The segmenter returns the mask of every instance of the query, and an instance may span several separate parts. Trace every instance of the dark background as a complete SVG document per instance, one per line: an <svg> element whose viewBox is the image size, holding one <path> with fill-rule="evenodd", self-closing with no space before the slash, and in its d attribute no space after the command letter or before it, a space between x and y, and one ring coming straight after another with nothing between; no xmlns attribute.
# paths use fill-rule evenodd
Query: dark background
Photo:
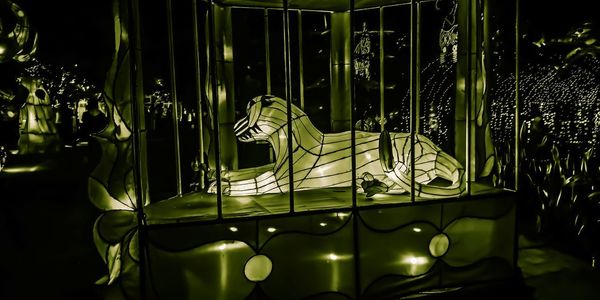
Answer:
<svg viewBox="0 0 600 300"><path fill-rule="evenodd" d="M93 283L106 273L106 269L92 243L92 225L99 212L87 199L87 174L93 167L83 153L73 150L55 162L62 167L51 172L15 177L0 176L0 299L95 299L104 293ZM43 63L68 66L78 65L79 71L97 86L102 86L105 74L110 64L114 44L111 0L22 0L17 3L26 11L33 27L39 34L37 58ZM594 1L577 0L563 1L521 0L521 24L523 33L535 40L542 31L549 36L563 36L576 25L593 20L598 27L599 12L593 8ZM2 80L17 67L13 65L4 65L0 68Z"/></svg>
<svg viewBox="0 0 600 300"><path fill-rule="evenodd" d="M112 0L87 0L83 1L69 0L48 1L44 0L22 0L17 2L26 12L33 28L39 35L37 57L42 63L47 63L68 66L78 65L79 70L97 85L102 85L111 60L114 43L112 8Z"/></svg>
<svg viewBox="0 0 600 300"><path fill-rule="evenodd" d="M77 64L82 73L87 74L88 78L98 85L102 85L106 71L110 64L113 47L112 0L87 0L83 1L69 0L48 1L44 0L22 0L17 2L28 14L32 25L39 34L38 51L36 57L42 62L70 66ZM600 15L592 5L593 1L578 0L568 1L521 0L521 29L524 35L535 38L543 32L549 37L565 35L575 25L590 22L594 23L594 31L598 30L598 22Z"/></svg>

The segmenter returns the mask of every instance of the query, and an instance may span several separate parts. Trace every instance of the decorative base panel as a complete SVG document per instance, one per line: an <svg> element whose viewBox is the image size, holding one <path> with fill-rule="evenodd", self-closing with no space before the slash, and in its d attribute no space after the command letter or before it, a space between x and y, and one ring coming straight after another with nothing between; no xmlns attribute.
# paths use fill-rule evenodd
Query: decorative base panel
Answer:
<svg viewBox="0 0 600 300"><path fill-rule="evenodd" d="M264 216L242 221L183 224L172 226L151 227L148 235L147 294L148 298L169 299L377 299L404 296L422 291L462 286L511 278L515 273L515 208L513 194L503 193L467 200L432 201L396 206L358 208L356 211L318 212L292 216Z"/></svg>

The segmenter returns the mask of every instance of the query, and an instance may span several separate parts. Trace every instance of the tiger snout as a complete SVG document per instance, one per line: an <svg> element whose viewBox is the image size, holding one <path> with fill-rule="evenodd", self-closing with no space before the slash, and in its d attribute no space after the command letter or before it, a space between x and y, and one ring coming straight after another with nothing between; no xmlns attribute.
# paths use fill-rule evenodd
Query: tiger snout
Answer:
<svg viewBox="0 0 600 300"><path fill-rule="evenodd" d="M251 126L249 117L245 117L240 120L234 125L234 132L236 136L239 141L244 142L261 141L267 139L267 135L262 131L260 126L256 122Z"/></svg>
<svg viewBox="0 0 600 300"><path fill-rule="evenodd" d="M251 139L251 134L249 130L248 123L249 125L249 120L248 116L246 116L235 123L234 128L234 132L236 136L239 140L243 142L250 141Z"/></svg>

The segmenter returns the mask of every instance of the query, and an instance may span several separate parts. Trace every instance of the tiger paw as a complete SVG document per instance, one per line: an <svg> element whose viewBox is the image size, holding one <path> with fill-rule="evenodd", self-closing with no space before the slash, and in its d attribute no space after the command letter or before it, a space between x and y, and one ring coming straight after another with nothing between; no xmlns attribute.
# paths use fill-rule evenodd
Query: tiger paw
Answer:
<svg viewBox="0 0 600 300"><path fill-rule="evenodd" d="M229 182L227 181L222 181L221 184L221 194L224 195L230 195L231 188ZM218 189L217 185L217 181L214 181L210 183L207 189L207 193L213 194L217 194Z"/></svg>

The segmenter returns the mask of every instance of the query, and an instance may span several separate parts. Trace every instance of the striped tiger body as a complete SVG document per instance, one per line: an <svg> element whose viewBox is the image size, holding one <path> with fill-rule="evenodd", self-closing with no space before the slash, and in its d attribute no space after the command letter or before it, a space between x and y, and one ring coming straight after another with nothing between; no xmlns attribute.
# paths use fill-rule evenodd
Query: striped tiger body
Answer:
<svg viewBox="0 0 600 300"><path fill-rule="evenodd" d="M239 140L244 142L267 141L273 149L276 158L274 163L263 167L230 171L223 174L225 179L224 192L231 195L252 195L287 192L289 188L289 158L293 160L293 181L295 191L331 187L349 187L352 183L352 162L351 135L350 131L324 134L313 125L306 114L296 106L292 105L291 113L292 117L291 156L288 152L287 115L287 104L285 100L274 96L258 96L250 101L247 108L247 116L236 123L234 129ZM376 179L382 182L394 192L410 191L411 185L410 160L411 138L409 133L383 133L355 131L356 163L356 174L370 174ZM432 198L458 196L464 191L464 170L460 163L443 151L424 136L415 134L415 196ZM426 185L437 176L451 182L448 186ZM215 183L209 187L209 192L215 192Z"/></svg>

